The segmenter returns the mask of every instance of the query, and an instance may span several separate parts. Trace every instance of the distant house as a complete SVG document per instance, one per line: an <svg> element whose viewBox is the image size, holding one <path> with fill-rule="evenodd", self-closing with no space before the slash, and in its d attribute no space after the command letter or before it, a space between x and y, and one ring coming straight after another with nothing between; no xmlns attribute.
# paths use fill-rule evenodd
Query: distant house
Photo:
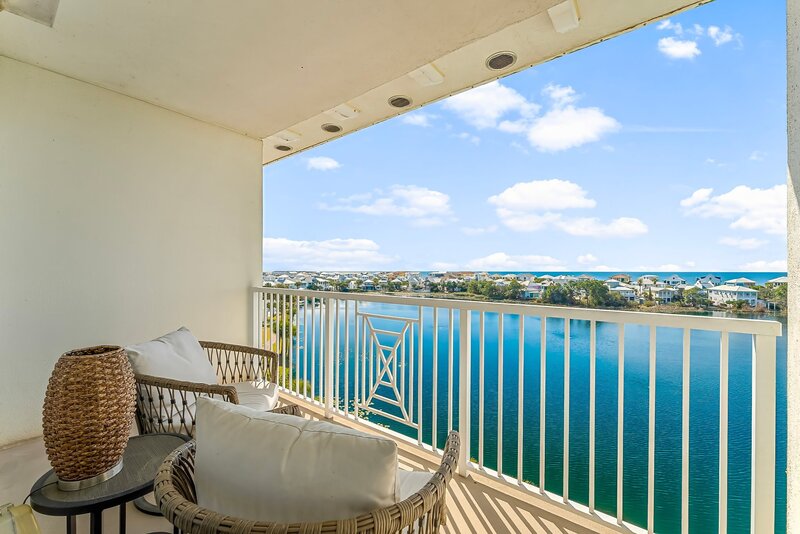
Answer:
<svg viewBox="0 0 800 534"><path fill-rule="evenodd" d="M579 281L580 280L595 280L595 277L592 276L587 274L582 274L577 277Z"/></svg>
<svg viewBox="0 0 800 534"><path fill-rule="evenodd" d="M620 286L622 282L621 281L617 279L612 278L605 281L605 285L611 289L615 288Z"/></svg>
<svg viewBox="0 0 800 534"><path fill-rule="evenodd" d="M544 287L541 283L529 282L526 287L522 290L521 295L522 299L530 300L539 299L544 291Z"/></svg>
<svg viewBox="0 0 800 534"><path fill-rule="evenodd" d="M618 286L616 287L610 288L610 292L617 295L623 299L627 301L636 301L636 294L635 290L629 287L623 286Z"/></svg>
<svg viewBox="0 0 800 534"><path fill-rule="evenodd" d="M780 276L782 277L775 278L767 281L766 284L768 286L776 286L787 285L788 283L788 277L786 276Z"/></svg>
<svg viewBox="0 0 800 534"><path fill-rule="evenodd" d="M661 278L657 275L651 274L647 274L639 277L636 282L639 285L652 285L658 282Z"/></svg>
<svg viewBox="0 0 800 534"><path fill-rule="evenodd" d="M371 280L364 280L361 287L363 291L374 291L376 288L374 282Z"/></svg>
<svg viewBox="0 0 800 534"><path fill-rule="evenodd" d="M740 277L741 278L736 278L725 282L725 285L739 286L744 287L751 287L757 284L756 282L748 278Z"/></svg>
<svg viewBox="0 0 800 534"><path fill-rule="evenodd" d="M574 282L578 280L578 278L574 276L568 275L560 275L552 278L552 282L558 284L566 284L570 282Z"/></svg>
<svg viewBox="0 0 800 534"><path fill-rule="evenodd" d="M676 274L673 274L662 281L667 285L674 287L684 285L686 284L686 280L682 278Z"/></svg>
<svg viewBox="0 0 800 534"><path fill-rule="evenodd" d="M664 303L670 303L676 300L679 291L672 287L653 287L650 291L654 300Z"/></svg>
<svg viewBox="0 0 800 534"><path fill-rule="evenodd" d="M616 280L622 283L626 283L627 284L631 283L632 279L630 275L622 273L611 276L611 280Z"/></svg>
<svg viewBox="0 0 800 534"><path fill-rule="evenodd" d="M696 279L695 286L702 289L706 289L712 287L717 286L721 284L721 278L718 276L710 274L705 275Z"/></svg>
<svg viewBox="0 0 800 534"><path fill-rule="evenodd" d="M757 303L757 291L753 289L743 286L726 284L708 288L708 296L712 303L716 305L725 305L732 302L739 301L745 301L749 305L754 307Z"/></svg>

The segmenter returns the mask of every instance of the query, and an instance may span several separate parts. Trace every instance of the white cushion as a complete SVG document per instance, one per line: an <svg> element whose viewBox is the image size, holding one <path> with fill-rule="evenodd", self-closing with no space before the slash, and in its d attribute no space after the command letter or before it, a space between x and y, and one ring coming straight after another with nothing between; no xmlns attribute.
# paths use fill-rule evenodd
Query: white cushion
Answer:
<svg viewBox="0 0 800 534"><path fill-rule="evenodd" d="M239 404L260 411L270 411L276 407L278 400L278 392L276 384L259 380L249 382L233 383L238 395L239 400Z"/></svg>
<svg viewBox="0 0 800 534"><path fill-rule="evenodd" d="M433 477L433 473L427 472L398 470L397 475L397 486L398 502L408 498L423 488Z"/></svg>
<svg viewBox="0 0 800 534"><path fill-rule="evenodd" d="M394 441L325 422L308 420L293 416L259 411L213 399L201 398L197 404L195 483L199 506L224 514L244 519L279 522L314 522L349 518L394 504L397 499L397 446Z"/></svg>
<svg viewBox="0 0 800 534"><path fill-rule="evenodd" d="M217 384L217 379L215 371L208 359L206 351L202 348L197 339L186 327L160 337L154 340L126 347L126 353L133 369L136 374L146 375L171 379L208 384Z"/></svg>

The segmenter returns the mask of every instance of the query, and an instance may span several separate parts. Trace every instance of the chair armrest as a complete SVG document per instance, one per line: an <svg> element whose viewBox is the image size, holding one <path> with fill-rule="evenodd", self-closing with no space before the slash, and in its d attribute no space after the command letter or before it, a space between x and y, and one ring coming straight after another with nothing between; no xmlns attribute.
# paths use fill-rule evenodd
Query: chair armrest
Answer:
<svg viewBox="0 0 800 534"><path fill-rule="evenodd" d="M206 341L200 341L201 346L206 350L209 360L222 384L260 380L277 383L279 362L279 355L271 351L248 346Z"/></svg>
<svg viewBox="0 0 800 534"><path fill-rule="evenodd" d="M271 413L276 413L281 414L292 415L302 417L303 415L299 407L299 406L292 404L288 405L271 410Z"/></svg>
<svg viewBox="0 0 800 534"><path fill-rule="evenodd" d="M168 390L172 392L178 392L193 393L195 399L200 396L220 397L221 399L234 404L239 404L238 393L233 385L208 384L176 380L146 375L135 375L137 389L146 388L153 391L162 390ZM171 398L176 398L174 394Z"/></svg>

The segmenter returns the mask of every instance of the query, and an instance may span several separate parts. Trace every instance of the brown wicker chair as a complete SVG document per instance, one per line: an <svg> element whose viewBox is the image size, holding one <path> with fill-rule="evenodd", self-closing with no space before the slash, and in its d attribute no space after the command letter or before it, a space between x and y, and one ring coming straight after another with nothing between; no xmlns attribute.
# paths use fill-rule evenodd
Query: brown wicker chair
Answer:
<svg viewBox="0 0 800 534"><path fill-rule="evenodd" d="M195 424L194 406L198 397L210 397L228 401L235 404L239 403L237 391L231 384L239 382L258 381L277 382L279 357L275 352L239 345L202 341L201 345L206 351L210 362L216 371L219 384L207 384L182 381L144 375L136 375L136 423L140 434L165 433L175 433L194 436ZM288 413L299 415L297 407L292 406Z"/></svg>
<svg viewBox="0 0 800 534"><path fill-rule="evenodd" d="M165 518L184 534L304 534L308 533L323 534L346 533L392 534L402 532L432 534L438 532L446 517L446 488L457 466L460 443L459 433L450 432L439 469L431 475L431 480L420 490L406 499L394 505L352 518L315 523L276 524L268 521L255 521L226 516L198 506L194 481L195 442L191 441L172 452L165 460L158 472L155 481L155 492L156 500Z"/></svg>

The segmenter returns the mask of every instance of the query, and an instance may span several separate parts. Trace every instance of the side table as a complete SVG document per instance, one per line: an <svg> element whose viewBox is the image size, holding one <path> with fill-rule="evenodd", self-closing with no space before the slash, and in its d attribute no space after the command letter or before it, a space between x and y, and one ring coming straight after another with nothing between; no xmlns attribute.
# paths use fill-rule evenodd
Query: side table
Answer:
<svg viewBox="0 0 800 534"><path fill-rule="evenodd" d="M66 492L59 490L56 484L56 477L52 470L40 477L31 489L31 506L36 512L53 516L66 516L66 534L76 534L76 515L90 514L90 534L103 534L102 511L119 505L119 533L126 534L126 503L150 493L153 489L154 478L158 469L167 455L188 440L187 436L176 434L151 434L131 438L124 453L122 471L112 478L102 483L82 490Z"/></svg>

